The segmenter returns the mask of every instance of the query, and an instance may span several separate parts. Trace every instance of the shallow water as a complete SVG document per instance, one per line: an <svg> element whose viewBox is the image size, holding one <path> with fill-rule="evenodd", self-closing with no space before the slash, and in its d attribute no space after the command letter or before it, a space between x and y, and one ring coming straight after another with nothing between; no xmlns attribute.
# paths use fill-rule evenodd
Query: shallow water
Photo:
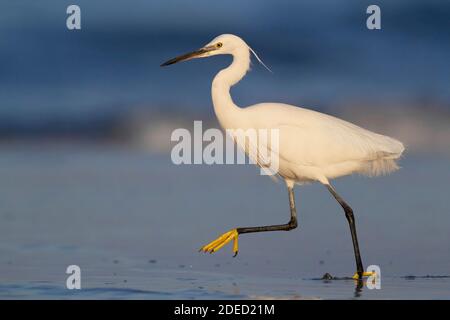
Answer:
<svg viewBox="0 0 450 320"><path fill-rule="evenodd" d="M282 183L276 184L266 177L259 176L257 169L251 166L173 166L168 155L154 155L129 148L73 144L40 146L15 144L1 146L0 171L0 298L167 299L242 299L253 298L312 299L347 298L402 299L450 299L450 223L448 189L450 174L448 157L433 155L408 155L401 161L402 169L391 176L372 179L361 177L350 177L335 181L336 190L354 207L364 264L379 264L382 273L381 289L356 291L353 280L317 281L325 272L342 277L354 274L354 263L349 230L342 211L321 185L310 185L297 188L296 193L300 228L291 232L245 235L240 237L240 254L233 259L229 245L213 255L197 253L198 248L228 229L238 226L284 223L289 217L287 194ZM65 288L67 265L80 265L82 290L69 290Z"/></svg>
<svg viewBox="0 0 450 320"><path fill-rule="evenodd" d="M358 289L354 280L344 280L328 281L291 277L278 278L236 275L217 272L185 270L149 268L143 269L128 269L119 276L115 274L105 275L104 270L98 274L92 274L92 270L85 270L87 274L83 280L84 285L81 290L68 290L62 284L64 280L59 279L40 281L25 281L7 282L0 285L1 299L31 299L35 298L46 299L260 299L264 300L273 299L315 300L322 299L449 299L450 277L440 279L424 278L419 278L412 280L396 277L383 277L381 289L377 290L364 287Z"/></svg>

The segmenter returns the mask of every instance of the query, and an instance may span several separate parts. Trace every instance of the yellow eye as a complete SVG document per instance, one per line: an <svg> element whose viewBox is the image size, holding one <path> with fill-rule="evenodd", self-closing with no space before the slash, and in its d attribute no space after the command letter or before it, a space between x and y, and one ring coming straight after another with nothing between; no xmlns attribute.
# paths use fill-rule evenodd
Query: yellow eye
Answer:
<svg viewBox="0 0 450 320"><path fill-rule="evenodd" d="M218 48L220 48L224 45L220 42L216 44L217 49Z"/></svg>

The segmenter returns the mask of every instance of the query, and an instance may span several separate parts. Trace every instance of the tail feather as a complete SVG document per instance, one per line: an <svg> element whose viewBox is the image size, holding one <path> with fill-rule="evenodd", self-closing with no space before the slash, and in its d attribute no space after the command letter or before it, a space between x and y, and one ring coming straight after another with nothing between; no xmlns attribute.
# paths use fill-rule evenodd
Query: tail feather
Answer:
<svg viewBox="0 0 450 320"><path fill-rule="evenodd" d="M399 169L399 167L395 159L377 159L379 160L366 161L368 162L364 163L360 171L361 174L371 177L376 176L382 175L386 175L398 169Z"/></svg>
<svg viewBox="0 0 450 320"><path fill-rule="evenodd" d="M401 156L405 149L404 145L399 141L389 137L384 137L388 139L389 139L389 144L385 143L383 144L385 151L377 152L375 158L367 161L363 163L360 173L371 177L381 175L386 175L390 173L399 169L397 161Z"/></svg>

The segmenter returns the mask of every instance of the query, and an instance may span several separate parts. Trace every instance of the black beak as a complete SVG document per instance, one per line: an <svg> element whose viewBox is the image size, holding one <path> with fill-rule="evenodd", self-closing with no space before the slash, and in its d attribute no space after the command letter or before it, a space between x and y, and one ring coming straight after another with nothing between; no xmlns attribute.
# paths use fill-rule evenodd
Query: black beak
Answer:
<svg viewBox="0 0 450 320"><path fill-rule="evenodd" d="M214 46L208 46L192 52L185 54L179 56L169 60L160 65L162 66L160 67L171 65L180 62L189 60L200 56L203 54L216 49Z"/></svg>

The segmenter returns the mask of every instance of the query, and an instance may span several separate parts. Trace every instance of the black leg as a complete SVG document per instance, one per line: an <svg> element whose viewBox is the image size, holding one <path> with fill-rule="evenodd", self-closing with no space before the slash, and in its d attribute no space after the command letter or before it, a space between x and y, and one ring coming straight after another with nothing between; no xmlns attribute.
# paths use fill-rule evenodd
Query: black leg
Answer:
<svg viewBox="0 0 450 320"><path fill-rule="evenodd" d="M361 280L364 271L360 253L357 236L354 216L352 208L340 197L331 185L326 185L330 192L339 203L342 207L345 213L346 218L349 224L351 233L354 251L356 263L357 272Z"/></svg>
<svg viewBox="0 0 450 320"><path fill-rule="evenodd" d="M288 185L289 198L290 206L290 220L287 224L253 227L244 227L233 229L225 233L215 240L204 246L198 251L200 251L212 253L218 250L230 241L234 241L233 247L234 255L235 257L238 252L238 234L261 232L272 231L289 231L297 227L297 219L296 212L293 189L293 185L292 187Z"/></svg>
<svg viewBox="0 0 450 320"><path fill-rule="evenodd" d="M298 224L297 219L295 203L293 188L289 187L288 188L290 207L290 213L291 215L290 220L287 224L277 225L264 226L254 227L241 227L236 229L239 234L259 232L274 231L289 231L296 228Z"/></svg>

